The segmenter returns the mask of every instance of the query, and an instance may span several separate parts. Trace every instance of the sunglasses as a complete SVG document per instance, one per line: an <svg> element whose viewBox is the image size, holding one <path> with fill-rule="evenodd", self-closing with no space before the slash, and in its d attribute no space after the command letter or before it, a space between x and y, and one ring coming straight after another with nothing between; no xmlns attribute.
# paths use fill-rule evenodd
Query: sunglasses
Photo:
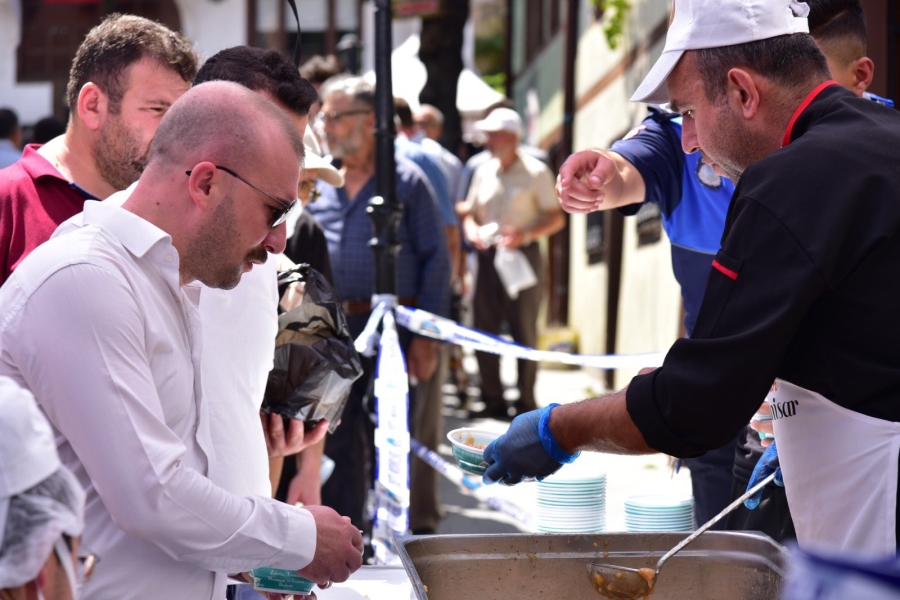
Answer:
<svg viewBox="0 0 900 600"><path fill-rule="evenodd" d="M216 168L229 174L237 179L278 204L280 208L276 208L266 204L266 205L272 212L272 221L271 228L275 229L286 220L290 212L297 204L296 200L289 203L284 202L262 190L245 179L232 170L224 166L214 165ZM190 176L193 170L186 170L186 175Z"/></svg>

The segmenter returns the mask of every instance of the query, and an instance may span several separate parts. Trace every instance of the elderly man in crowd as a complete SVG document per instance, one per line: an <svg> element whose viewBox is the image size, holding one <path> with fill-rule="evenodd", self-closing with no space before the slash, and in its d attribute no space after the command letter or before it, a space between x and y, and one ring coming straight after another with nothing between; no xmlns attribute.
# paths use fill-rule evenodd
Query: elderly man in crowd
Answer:
<svg viewBox="0 0 900 600"><path fill-rule="evenodd" d="M504 321L508 322L513 341L532 348L537 344L537 318L543 291L542 281L543 265L538 241L560 230L566 222L556 200L551 171L543 163L518 149L523 127L519 115L510 108L496 108L487 118L475 125L488 136L486 144L493 157L474 172L465 205L464 233L467 239L477 250L478 268L473 300L474 322L475 328L498 335ZM482 399L486 408L475 416L508 419L508 412L499 370L499 355L478 351L477 356L481 378ZM536 275L537 283L513 296L506 289L495 266L498 247L522 252ZM534 361L519 359L518 364L518 382L519 398L516 404L517 413L536 409L534 394L537 366ZM483 226L496 227L490 236L497 241L488 240L483 233Z"/></svg>
<svg viewBox="0 0 900 600"><path fill-rule="evenodd" d="M658 103L668 100L683 119L682 145L686 152L702 152L706 161L737 183L720 249L715 257L693 335L673 344L662 367L636 376L625 390L576 404L549 407L519 417L507 433L485 449L486 480L515 483L528 476L545 477L582 450L628 453L659 451L676 456L695 456L724 444L748 422L764 397L772 407L785 487L799 543L878 557L896 555L898 470L900 367L900 322L895 318L900 282L895 266L900 259L900 205L895 201L900 182L894 150L900 145L900 114L858 97L831 80L826 59L807 30L808 5L790 0L764 0L751 7L736 0L677 3L663 54L632 99Z"/></svg>
<svg viewBox="0 0 900 600"><path fill-rule="evenodd" d="M85 541L103 560L104 567L83 591L90 598L139 597L149 592L165 597L222 598L226 574L268 565L295 570L319 584L345 580L361 563L362 540L357 529L327 507L294 508L260 496L238 497L215 485L206 474L215 470L216 456L210 433L210 413L215 410L214 399L205 397L199 376L202 347L198 305L204 290L198 284L221 289L235 288L243 275L285 247L284 221L294 202L303 152L302 139L284 112L262 96L233 83L213 82L195 87L173 104L155 135L143 175L122 207L115 202L89 204L81 217L64 225L53 238L30 254L0 290L0 310L7 316L0 334L0 372L31 390L58 434L60 456L87 489ZM254 183L237 170L257 174Z"/></svg>
<svg viewBox="0 0 900 600"><path fill-rule="evenodd" d="M463 165L459 158L451 151L443 147L439 142L444 130L444 115L438 108L428 104L421 104L413 115L414 133L409 137L422 144L424 148L439 155L443 167L447 176L450 195L454 202L460 202L466 192L460 188L463 182Z"/></svg>
<svg viewBox="0 0 900 600"><path fill-rule="evenodd" d="M90 31L80 46L72 63L66 96L71 115L66 133L42 146L27 146L20 162L0 173L0 195L5 201L0 204L0 285L4 282L25 256L49 238L59 224L81 211L86 200L103 199L137 181L146 162L148 149L159 122L173 102L188 89L197 71L198 59L189 42L182 36L153 21L130 15L112 15Z"/></svg>
<svg viewBox="0 0 900 600"><path fill-rule="evenodd" d="M368 243L372 236L372 225L366 210L369 199L375 195L374 88L360 77L338 77L322 86L324 129L329 147L344 178L344 187L339 189L320 182L321 198L306 208L324 227L329 247L337 291L343 300L351 332L355 337L362 331L371 311L370 300L374 291L374 256ZM399 301L445 317L449 310L450 260L436 205L421 170L408 160L398 157L396 171L396 194L404 209L399 231L401 247L397 260ZM373 373L373 362L365 359L366 374L355 383L340 426L326 442L326 454L336 461L335 471L322 490L324 503L351 517L361 528L366 522L364 503L371 482L372 422L363 405ZM419 381L428 381L437 365L436 342L415 335L405 343L409 375ZM413 492L410 520L415 523L417 512L424 505L435 505L434 497ZM415 393L411 390L412 435L416 436L417 411ZM411 485L416 486L416 473L411 473Z"/></svg>
<svg viewBox="0 0 900 600"><path fill-rule="evenodd" d="M51 428L35 403L33 396L7 377L0 377L0 599L7 600L42 598L49 600L71 600L75 598L78 586L89 572L76 567L80 564L90 568L93 563L92 556L80 563L77 557L83 525L84 491L75 476L60 463Z"/></svg>

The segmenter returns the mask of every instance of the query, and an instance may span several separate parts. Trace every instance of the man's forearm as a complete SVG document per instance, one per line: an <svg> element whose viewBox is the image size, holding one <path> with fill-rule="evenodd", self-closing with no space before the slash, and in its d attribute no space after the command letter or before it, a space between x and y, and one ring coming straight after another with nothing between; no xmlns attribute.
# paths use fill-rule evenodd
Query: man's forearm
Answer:
<svg viewBox="0 0 900 600"><path fill-rule="evenodd" d="M552 411L549 423L551 431L562 448L571 454L580 451L592 451L615 454L645 454L656 452L647 446L643 436L634 423L627 410L625 399L625 389L610 394L576 403L559 406Z"/></svg>
<svg viewBox="0 0 900 600"><path fill-rule="evenodd" d="M318 476L321 469L321 463L324 453L325 437L319 442L306 448L296 456L296 462L298 473L314 473Z"/></svg>
<svg viewBox="0 0 900 600"><path fill-rule="evenodd" d="M536 226L525 232L527 237L528 241L535 241L541 238L549 236L554 234L564 227L565 223L565 216L561 210L557 209L544 213L541 219Z"/></svg>
<svg viewBox="0 0 900 600"><path fill-rule="evenodd" d="M445 235L447 242L451 263L451 283L458 277L458 265L460 261L461 247L461 235L459 225L444 226Z"/></svg>

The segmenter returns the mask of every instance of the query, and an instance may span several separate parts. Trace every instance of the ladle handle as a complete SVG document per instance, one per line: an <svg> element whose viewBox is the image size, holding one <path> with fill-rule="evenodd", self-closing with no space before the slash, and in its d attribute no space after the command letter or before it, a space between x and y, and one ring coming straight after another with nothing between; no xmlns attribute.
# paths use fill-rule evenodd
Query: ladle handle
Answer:
<svg viewBox="0 0 900 600"><path fill-rule="evenodd" d="M658 574L663 564L672 556L681 550L739 506L747 499L756 493L775 479L776 473L773 472L730 504L717 515L707 522L661 557L656 566L656 573Z"/></svg>

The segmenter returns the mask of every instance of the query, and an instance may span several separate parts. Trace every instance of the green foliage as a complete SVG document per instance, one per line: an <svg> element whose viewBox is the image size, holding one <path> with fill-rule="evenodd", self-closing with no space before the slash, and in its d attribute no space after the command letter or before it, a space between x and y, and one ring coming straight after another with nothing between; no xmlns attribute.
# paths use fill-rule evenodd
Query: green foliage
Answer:
<svg viewBox="0 0 900 600"><path fill-rule="evenodd" d="M626 16L631 7L630 0L591 0L594 5L602 14L603 23L602 27L608 43L611 49L616 49L621 40Z"/></svg>
<svg viewBox="0 0 900 600"><path fill-rule="evenodd" d="M481 76L482 80L498 92L506 96L506 72L500 72L492 74L486 74Z"/></svg>
<svg viewBox="0 0 900 600"><path fill-rule="evenodd" d="M475 42L475 60L479 70L483 73L495 73L503 70L503 63L505 47L502 33L498 33L493 35L476 37Z"/></svg>

